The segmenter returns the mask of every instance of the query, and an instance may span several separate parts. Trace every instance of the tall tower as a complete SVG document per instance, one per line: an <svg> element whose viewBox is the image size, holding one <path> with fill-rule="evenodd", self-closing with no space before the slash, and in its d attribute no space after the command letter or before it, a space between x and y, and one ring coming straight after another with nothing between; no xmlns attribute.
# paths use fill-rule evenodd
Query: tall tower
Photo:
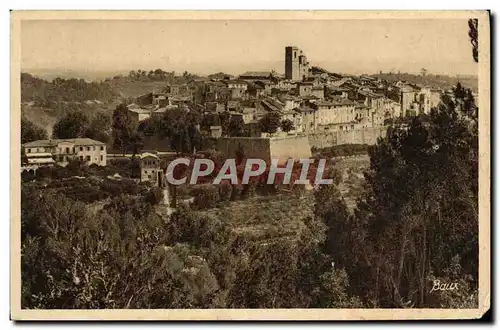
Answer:
<svg viewBox="0 0 500 330"><path fill-rule="evenodd" d="M285 75L286 79L297 81L301 80L300 71L300 64L299 60L300 60L301 53L298 47L292 46L287 46L285 49Z"/></svg>

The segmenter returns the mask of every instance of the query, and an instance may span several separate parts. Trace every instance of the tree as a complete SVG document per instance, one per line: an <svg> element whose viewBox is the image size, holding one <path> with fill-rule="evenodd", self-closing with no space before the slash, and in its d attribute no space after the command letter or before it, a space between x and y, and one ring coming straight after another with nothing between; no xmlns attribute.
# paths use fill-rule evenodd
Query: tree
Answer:
<svg viewBox="0 0 500 330"><path fill-rule="evenodd" d="M26 118L22 117L21 120L21 143L23 144L32 141L39 140L48 139L48 135L46 131L43 129L37 126Z"/></svg>
<svg viewBox="0 0 500 330"><path fill-rule="evenodd" d="M129 143L130 147L132 150L132 155L134 156L139 153L140 153L144 146L143 138L141 134L137 132L133 131L129 139Z"/></svg>
<svg viewBox="0 0 500 330"><path fill-rule="evenodd" d="M156 215L150 202L157 202L157 198L146 197L147 202L142 198L123 195L112 199L97 215L88 213L83 203L71 200L63 194L44 192L32 187L24 187L21 192L21 246L23 253L21 259L22 294L21 303L23 308L59 309L78 308L84 309L97 308L209 308L217 296L218 282L207 261L200 250L193 250L190 245L179 243L179 238L187 237L192 245L212 247L213 242L226 242L230 233L229 226L208 219L196 218L194 223L188 222L186 227L179 228L181 232L196 232L195 236L177 236L178 231L170 231L160 216Z"/></svg>
<svg viewBox="0 0 500 330"><path fill-rule="evenodd" d="M259 122L260 127L262 132L271 134L276 133L278 129L280 126L280 117L279 113L275 112L268 112Z"/></svg>
<svg viewBox="0 0 500 330"><path fill-rule="evenodd" d="M429 122L424 123L416 116L406 128L388 130L388 136L370 150L370 171L366 172L367 194L359 201L356 214L359 260L357 270L364 269L365 276L353 277L359 292L372 292L370 298L384 306L402 307L413 306L419 307L428 306L434 298L430 293L429 280L434 277L441 278L448 276L444 271L458 255L460 262L459 280L467 280L472 287L477 286L478 252L478 155L477 110L470 90L466 90L457 84L452 98L445 96L440 107L431 111Z"/></svg>
<svg viewBox="0 0 500 330"><path fill-rule="evenodd" d="M201 115L196 111L189 109L175 109L166 113L162 120L164 129L162 134L170 139L171 148L180 153L191 153L195 150L201 148L202 140L202 136L198 127L201 120Z"/></svg>
<svg viewBox="0 0 500 330"><path fill-rule="evenodd" d="M28 159L26 154L25 149L22 145L21 147L21 165L27 164L28 163Z"/></svg>
<svg viewBox="0 0 500 330"><path fill-rule="evenodd" d="M242 136L244 131L244 122L242 116L231 116L229 121L228 128L228 135L231 136L236 136L234 137Z"/></svg>
<svg viewBox="0 0 500 330"><path fill-rule="evenodd" d="M91 120L89 126L86 131L85 136L86 137L106 143L110 140L109 132L111 131L111 117L108 115L101 112L97 112Z"/></svg>
<svg viewBox="0 0 500 330"><path fill-rule="evenodd" d="M123 155L130 148L132 141L133 134L135 130L134 126L133 121L125 104L121 104L116 107L113 113L113 122L112 126L113 132L113 147L114 147L122 151Z"/></svg>
<svg viewBox="0 0 500 330"><path fill-rule="evenodd" d="M89 124L89 119L83 112L79 111L75 111L69 113L56 122L53 128L53 133L54 137L61 139L80 138L85 137L86 132Z"/></svg>
<svg viewBox="0 0 500 330"><path fill-rule="evenodd" d="M295 129L293 122L289 119L284 119L286 120L282 120L280 125L282 130L287 133Z"/></svg>
<svg viewBox="0 0 500 330"><path fill-rule="evenodd" d="M477 18L475 19L469 19L468 23L469 27L469 36L472 47L472 52L473 58L476 63L478 62L478 20Z"/></svg>

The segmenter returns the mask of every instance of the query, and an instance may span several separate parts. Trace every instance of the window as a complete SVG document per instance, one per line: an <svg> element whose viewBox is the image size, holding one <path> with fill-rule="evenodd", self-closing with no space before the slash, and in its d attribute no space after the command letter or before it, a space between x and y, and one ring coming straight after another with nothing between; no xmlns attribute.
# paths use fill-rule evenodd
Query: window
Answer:
<svg viewBox="0 0 500 330"><path fill-rule="evenodd" d="M103 161L103 155L101 155L100 158L101 161Z"/></svg>
<svg viewBox="0 0 500 330"><path fill-rule="evenodd" d="M151 179L151 175L148 175L148 178Z"/></svg>
<svg viewBox="0 0 500 330"><path fill-rule="evenodd" d="M80 151L83 151L85 149L82 147L80 147Z"/></svg>
<svg viewBox="0 0 500 330"><path fill-rule="evenodd" d="M69 154L70 152L70 148L68 147L66 147L66 153Z"/></svg>
<svg viewBox="0 0 500 330"><path fill-rule="evenodd" d="M95 161L97 162L98 161L98 157L95 157Z"/></svg>
<svg viewBox="0 0 500 330"><path fill-rule="evenodd" d="M104 150L104 146L101 146L100 149L102 152Z"/></svg>
<svg viewBox="0 0 500 330"><path fill-rule="evenodd" d="M85 159L83 158L85 157L81 156L79 157L80 161L83 161Z"/></svg>
<svg viewBox="0 0 500 330"><path fill-rule="evenodd" d="M29 147L27 150L28 153L31 153L31 149Z"/></svg>
<svg viewBox="0 0 500 330"><path fill-rule="evenodd" d="M89 161L91 161L91 157L90 156L86 156L86 160Z"/></svg>
<svg viewBox="0 0 500 330"><path fill-rule="evenodd" d="M88 146L87 149L87 151L90 151L90 146Z"/></svg>
<svg viewBox="0 0 500 330"><path fill-rule="evenodd" d="M62 161L60 162L64 161L64 156L60 155L59 157L59 161Z"/></svg>

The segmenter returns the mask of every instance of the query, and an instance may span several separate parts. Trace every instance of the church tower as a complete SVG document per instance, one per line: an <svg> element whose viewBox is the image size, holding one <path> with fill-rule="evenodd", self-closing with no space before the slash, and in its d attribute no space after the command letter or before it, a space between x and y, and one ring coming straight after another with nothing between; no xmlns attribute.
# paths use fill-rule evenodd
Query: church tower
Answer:
<svg viewBox="0 0 500 330"><path fill-rule="evenodd" d="M301 81L308 76L309 70L309 64L306 57L303 53L298 47L294 46L287 46L285 49L285 78L294 81Z"/></svg>
<svg viewBox="0 0 500 330"><path fill-rule="evenodd" d="M300 73L300 64L299 66L300 51L298 47L292 46L287 46L285 49L285 78L291 80L296 81L301 80Z"/></svg>

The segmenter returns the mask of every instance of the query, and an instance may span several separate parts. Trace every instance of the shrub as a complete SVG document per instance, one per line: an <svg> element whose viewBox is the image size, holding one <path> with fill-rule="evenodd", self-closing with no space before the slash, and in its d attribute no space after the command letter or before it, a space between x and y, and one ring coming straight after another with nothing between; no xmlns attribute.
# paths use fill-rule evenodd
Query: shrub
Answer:
<svg viewBox="0 0 500 330"><path fill-rule="evenodd" d="M74 159L68 163L65 168L66 168L71 175L76 176L82 176L89 172L89 168L87 164L84 162L77 159Z"/></svg>
<svg viewBox="0 0 500 330"><path fill-rule="evenodd" d="M150 204L152 205L156 205L163 201L164 195L163 190L159 188L156 187L148 191L145 195L145 201Z"/></svg>
<svg viewBox="0 0 500 330"><path fill-rule="evenodd" d="M231 199L232 195L233 188L231 184L228 182L222 182L218 185L219 199L222 201L228 201Z"/></svg>
<svg viewBox="0 0 500 330"><path fill-rule="evenodd" d="M123 179L119 181L110 180L105 178L99 185L102 190L108 192L113 196L117 196L123 194L136 195L149 189L145 186L140 186L131 180L127 180Z"/></svg>
<svg viewBox="0 0 500 330"><path fill-rule="evenodd" d="M194 205L201 209L211 208L216 206L216 204L219 200L219 196L218 187L211 185L202 185L193 189L194 201Z"/></svg>
<svg viewBox="0 0 500 330"><path fill-rule="evenodd" d="M27 182L32 181L36 178L35 174L33 174L28 171L23 171L21 174L21 178L22 182Z"/></svg>
<svg viewBox="0 0 500 330"><path fill-rule="evenodd" d="M96 187L92 186L82 186L80 187L76 187L66 190L65 193L69 198L87 203L91 203L108 198L109 197L109 193L103 191Z"/></svg>
<svg viewBox="0 0 500 330"><path fill-rule="evenodd" d="M53 175L53 169L47 166L41 166L43 167L39 167L36 172L36 178L38 179L51 178ZM60 166L55 166L55 168L59 167Z"/></svg>
<svg viewBox="0 0 500 330"><path fill-rule="evenodd" d="M240 184L236 185L232 185L231 199L232 201L240 199L242 194L243 188L244 187Z"/></svg>

